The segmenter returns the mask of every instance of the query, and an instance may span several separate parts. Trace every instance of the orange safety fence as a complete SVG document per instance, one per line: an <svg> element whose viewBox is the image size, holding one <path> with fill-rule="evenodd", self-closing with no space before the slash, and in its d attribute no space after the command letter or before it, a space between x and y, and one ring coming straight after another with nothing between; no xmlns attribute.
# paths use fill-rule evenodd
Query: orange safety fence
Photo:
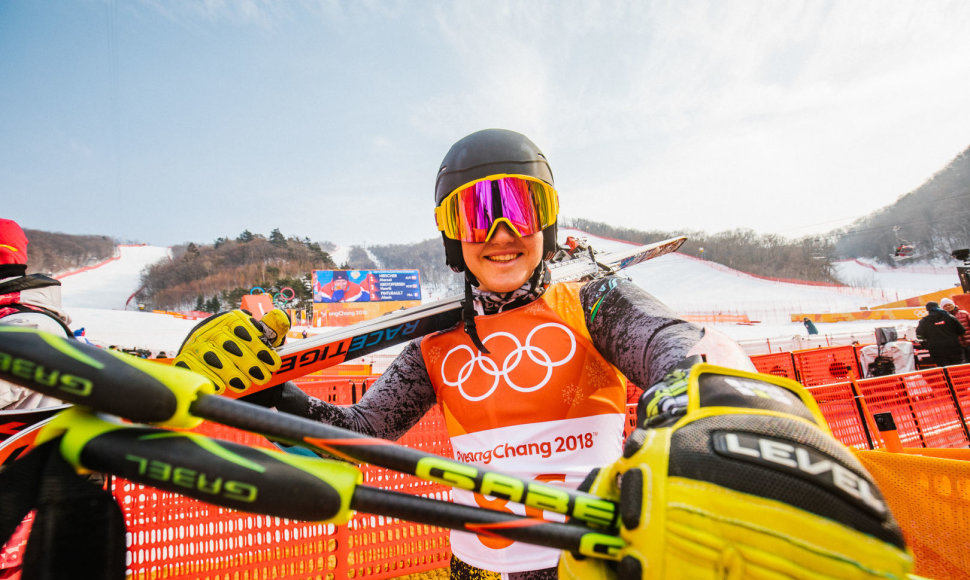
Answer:
<svg viewBox="0 0 970 580"><path fill-rule="evenodd" d="M856 384L872 415L891 411L903 447L919 447L942 448L964 447L970 444L970 440L952 394L952 388L943 367L914 372L859 380Z"/></svg>
<svg viewBox="0 0 970 580"><path fill-rule="evenodd" d="M945 368L954 391L954 393L961 416L965 423L970 421L970 365L959 365Z"/></svg>
<svg viewBox="0 0 970 580"><path fill-rule="evenodd" d="M847 446L863 449L884 446L879 437L874 415L888 412L892 415L902 446L910 448L970 448L970 434L965 409L970 390L970 364L950 367L927 369L915 372L807 387L818 405L834 435Z"/></svg>
<svg viewBox="0 0 970 580"><path fill-rule="evenodd" d="M869 320L918 320L927 314L924 307L902 307L898 308L877 308L844 312L804 313L790 313L790 322L800 322L806 318L814 322L832 323L848 321Z"/></svg>
<svg viewBox="0 0 970 580"><path fill-rule="evenodd" d="M751 320L747 314L704 313L688 313L682 315L681 318L690 322L703 323L724 323L751 324Z"/></svg>
<svg viewBox="0 0 970 580"><path fill-rule="evenodd" d="M801 350L791 353L797 370L800 382L807 387L857 379L862 377L854 346L836 346L834 347Z"/></svg>
<svg viewBox="0 0 970 580"><path fill-rule="evenodd" d="M791 353L787 352L769 354L752 356L750 358L755 367L759 372L787 378L794 380L798 380L798 376L796 372L794 360Z"/></svg>
<svg viewBox="0 0 970 580"><path fill-rule="evenodd" d="M965 452L964 459L939 458L912 454L853 449L854 454L875 479L915 558L914 574L938 580L970 578L970 501L970 462L966 455L970 450L948 450Z"/></svg>
<svg viewBox="0 0 970 580"><path fill-rule="evenodd" d="M875 426L869 423L867 415L860 412L860 402L854 392L852 383L845 382L808 388L809 392L813 396L834 436L847 446L863 449L871 449L874 444L872 436Z"/></svg>
<svg viewBox="0 0 970 580"><path fill-rule="evenodd" d="M116 478L113 491L125 514L128 531L128 579L181 578L206 579L285 578L389 578L447 567L450 556L448 530L358 512L346 525L310 523L233 511ZM370 465L361 465L364 484L444 500L450 499L449 487ZM452 456L440 412L436 406L399 443L448 457ZM349 379L316 378L300 382L302 388L311 394L342 405L350 402ZM263 437L207 422L196 431L216 438L252 446L273 447Z"/></svg>
<svg viewBox="0 0 970 580"><path fill-rule="evenodd" d="M970 364L813 387L809 388L835 436L850 448L874 478L914 554L916 575L938 580L970 578L970 471L970 439L967 434L965 409L970 385ZM870 450L870 446L887 447L875 426L874 415L889 412L893 418L898 433L885 433L888 442L896 435L904 447L896 454L883 449Z"/></svg>
<svg viewBox="0 0 970 580"><path fill-rule="evenodd" d="M917 555L917 573L937 578L970 577L966 554L950 554L951 546L970 546L970 539L953 534L970 534L970 463L954 450L970 446L965 422L970 408L970 365L926 370L891 376L860 379L854 347L836 347L751 357L760 371L803 379L837 438L853 449L874 475L887 497ZM361 513L344 526L299 522L232 511L116 479L115 492L127 517L129 537L129 579L170 578L389 578L447 567L450 554L447 530ZM315 397L340 405L356 403L377 376L310 375L297 382ZM448 500L449 488L385 469L362 464L365 485ZM436 406L399 443L450 458L452 452L440 411ZM924 455L868 450L884 446L873 418L874 414L891 412L904 448L948 448L944 451L927 450ZM261 437L207 422L198 431L218 438L267 448L270 444ZM627 406L626 435L635 427L635 403ZM640 390L630 385L631 404Z"/></svg>

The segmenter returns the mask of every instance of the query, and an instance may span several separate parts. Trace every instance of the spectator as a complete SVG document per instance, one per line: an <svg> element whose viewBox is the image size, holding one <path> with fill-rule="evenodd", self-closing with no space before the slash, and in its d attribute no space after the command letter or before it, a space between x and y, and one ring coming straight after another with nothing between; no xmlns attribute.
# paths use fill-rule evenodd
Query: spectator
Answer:
<svg viewBox="0 0 970 580"><path fill-rule="evenodd" d="M803 323L807 331L808 335L817 335L818 331L816 327L812 321L807 317L803 317Z"/></svg>
<svg viewBox="0 0 970 580"><path fill-rule="evenodd" d="M61 308L60 282L44 275L26 273L28 258L27 250L28 238L16 221L0 218L0 323L33 328L72 338L74 334L67 325L71 319ZM58 400L4 381L0 381L0 410L33 409L63 404Z"/></svg>
<svg viewBox="0 0 970 580"><path fill-rule="evenodd" d="M937 302L931 301L926 304L927 315L922 318L918 324L916 330L917 337L923 345L927 349L934 364L940 367L964 363L964 351L958 338L966 333L965 329L956 319L941 308Z"/></svg>
<svg viewBox="0 0 970 580"><path fill-rule="evenodd" d="M957 307L955 303L950 298L943 298L940 303L942 309L957 319L965 329L965 333L959 336L959 341L964 351L964 361L970 361L970 313Z"/></svg>
<svg viewBox="0 0 970 580"><path fill-rule="evenodd" d="M73 339L75 334L66 326L71 320L60 306L60 282L43 275L26 273L28 260L27 250L28 238L17 222L0 218L0 324L33 328ZM68 407L62 401L0 379L0 408L7 431L5 438L47 417L56 407ZM10 538L5 546L0 546L0 578L21 578L22 562L21 558L33 520L32 514L25 519L15 535Z"/></svg>

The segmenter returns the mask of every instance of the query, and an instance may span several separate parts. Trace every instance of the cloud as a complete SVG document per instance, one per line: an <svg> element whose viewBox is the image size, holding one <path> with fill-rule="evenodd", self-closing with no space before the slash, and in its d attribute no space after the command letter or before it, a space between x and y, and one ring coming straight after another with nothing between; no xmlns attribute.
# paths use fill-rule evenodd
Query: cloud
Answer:
<svg viewBox="0 0 970 580"><path fill-rule="evenodd" d="M442 38L465 82L435 99L424 119L441 126L500 119L533 137L553 160L567 212L596 216L604 221L624 220L633 227L663 227L665 215L690 226L717 229L744 227L784 233L803 230L803 224L830 223L828 217L868 213L918 185L966 146L970 126L961 112L970 93L970 72L965 55L970 53L970 9L966 3L934 4L934 11L920 3L876 1L828 4L812 2L654 3L636 9L623 2L603 2L578 8L576 3L500 4L497 9L460 3L438 16Z"/></svg>
<svg viewBox="0 0 970 580"><path fill-rule="evenodd" d="M25 195L97 198L105 184L178 207L195 209L204 195L232 195L244 200L268 190L275 198L304 200L290 219L309 224L301 235L320 231L339 242L359 242L359 198L375 202L369 239L376 242L434 234L426 225L430 185L438 162L454 140L483 127L505 127L527 133L551 159L565 212L642 229L753 227L760 230L792 232L885 206L926 179L967 146L970 133L970 3L914 0L855 0L848 2L569 0L415 2L401 1L144 0L112 7L113 68L105 76L103 11L82 3L83 26L24 5L15 13L24 23L8 41L33 60L18 69L15 58L0 64L12 88L6 94L5 141ZM222 206L226 219L241 225L202 236L206 239L254 228L246 208ZM97 212L105 229L126 226L133 232L189 226L148 224ZM64 142L82 144L80 152L61 154ZM115 141L101 134L117 122ZM61 30L79 33L68 41Z"/></svg>

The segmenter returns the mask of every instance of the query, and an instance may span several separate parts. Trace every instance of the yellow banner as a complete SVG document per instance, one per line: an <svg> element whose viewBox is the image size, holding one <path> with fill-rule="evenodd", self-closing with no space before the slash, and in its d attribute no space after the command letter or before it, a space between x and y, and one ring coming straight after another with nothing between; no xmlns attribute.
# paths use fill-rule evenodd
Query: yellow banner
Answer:
<svg viewBox="0 0 970 580"><path fill-rule="evenodd" d="M963 292L961 287L957 286L952 288L942 290L906 299L872 307L872 309L879 309L894 308L912 306L922 306L931 301L939 302L942 298L950 298Z"/></svg>
<svg viewBox="0 0 970 580"><path fill-rule="evenodd" d="M341 327L376 318L384 314L404 308L420 305L421 301L385 301L383 302L335 303L314 303L312 325L314 327Z"/></svg>
<svg viewBox="0 0 970 580"><path fill-rule="evenodd" d="M914 306L916 307L885 308L836 313L795 313L790 315L791 322L800 322L807 318L814 322L838 322L862 320L918 320L926 314L925 306Z"/></svg>

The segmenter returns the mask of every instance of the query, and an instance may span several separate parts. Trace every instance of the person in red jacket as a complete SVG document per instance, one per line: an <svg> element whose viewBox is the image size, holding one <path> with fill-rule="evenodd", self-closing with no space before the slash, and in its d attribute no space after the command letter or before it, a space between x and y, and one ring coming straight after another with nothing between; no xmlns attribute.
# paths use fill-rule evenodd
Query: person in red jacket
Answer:
<svg viewBox="0 0 970 580"><path fill-rule="evenodd" d="M957 307L955 303L950 298L943 298L940 303L942 309L958 320L964 328L966 332L958 337L959 342L964 351L965 361L970 361L970 313Z"/></svg>
<svg viewBox="0 0 970 580"><path fill-rule="evenodd" d="M47 276L39 274L27 274L28 256L27 252L28 238L18 223L8 219L0 219L0 324L28 327L72 338L74 334L68 326L71 319L61 306L60 282ZM0 381L0 410L20 410L59 405L60 401L11 383Z"/></svg>

